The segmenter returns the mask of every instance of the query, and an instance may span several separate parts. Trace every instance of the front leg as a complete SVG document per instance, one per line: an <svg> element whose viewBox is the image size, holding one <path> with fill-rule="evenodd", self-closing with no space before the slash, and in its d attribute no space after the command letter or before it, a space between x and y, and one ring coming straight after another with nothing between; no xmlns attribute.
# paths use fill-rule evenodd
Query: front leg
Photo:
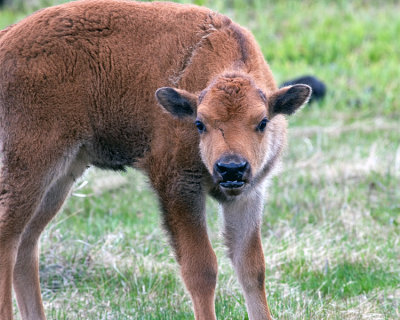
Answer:
<svg viewBox="0 0 400 320"><path fill-rule="evenodd" d="M175 252L177 260L181 268L181 274L186 287L190 294L192 301L196 320L216 320L214 304L214 293L216 285L217 273L217 260L208 238L205 215L205 197L203 193L200 189L194 190L193 185L169 180L169 183L162 183L168 187L164 190L160 184L153 183L158 190L159 195L163 212L164 224L170 236L171 242ZM196 184L198 188L201 184Z"/></svg>
<svg viewBox="0 0 400 320"><path fill-rule="evenodd" d="M250 320L272 320L267 303L265 288L265 263L261 240L260 228L263 205L264 190L263 186L258 189L222 205L224 220L224 235L229 251L229 255L243 290Z"/></svg>

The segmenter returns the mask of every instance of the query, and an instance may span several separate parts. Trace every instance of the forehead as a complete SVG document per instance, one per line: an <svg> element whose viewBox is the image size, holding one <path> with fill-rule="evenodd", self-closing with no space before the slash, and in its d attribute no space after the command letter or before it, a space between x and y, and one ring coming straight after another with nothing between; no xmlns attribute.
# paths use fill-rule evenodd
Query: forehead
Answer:
<svg viewBox="0 0 400 320"><path fill-rule="evenodd" d="M255 85L252 80L246 77L230 75L232 76L224 76L217 79L202 93L203 97L201 99L197 112L199 117L204 117L210 120L228 121L232 119L239 119L265 116L267 111L266 104L266 100L264 94Z"/></svg>

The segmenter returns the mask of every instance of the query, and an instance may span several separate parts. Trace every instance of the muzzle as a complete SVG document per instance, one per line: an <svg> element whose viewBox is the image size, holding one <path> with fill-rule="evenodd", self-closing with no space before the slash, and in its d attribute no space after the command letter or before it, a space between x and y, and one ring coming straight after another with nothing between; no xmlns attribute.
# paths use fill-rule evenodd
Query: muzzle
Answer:
<svg viewBox="0 0 400 320"><path fill-rule="evenodd" d="M214 165L213 172L213 178L215 183L219 184L220 187L224 189L239 189L243 187L249 180L250 174L250 164L243 158L237 155L225 155L220 158Z"/></svg>

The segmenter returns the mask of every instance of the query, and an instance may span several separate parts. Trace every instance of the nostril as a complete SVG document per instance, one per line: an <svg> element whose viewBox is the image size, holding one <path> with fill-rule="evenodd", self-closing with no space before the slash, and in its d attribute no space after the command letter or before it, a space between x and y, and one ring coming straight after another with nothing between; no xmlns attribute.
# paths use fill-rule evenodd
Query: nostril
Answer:
<svg viewBox="0 0 400 320"><path fill-rule="evenodd" d="M216 166L219 172L224 172L226 169L225 165L223 163L219 162L216 164Z"/></svg>
<svg viewBox="0 0 400 320"><path fill-rule="evenodd" d="M216 165L218 170L221 172L230 171L230 170L234 171L241 170L247 169L246 168L248 164L247 162L235 163L232 162L228 163L224 163L218 162Z"/></svg>
<svg viewBox="0 0 400 320"><path fill-rule="evenodd" d="M217 162L216 165L216 171L222 176L224 180L228 180L232 181L237 180L241 180L244 174L248 167L248 163L244 161L239 163L233 162L223 163L225 162Z"/></svg>
<svg viewBox="0 0 400 320"><path fill-rule="evenodd" d="M248 163L246 162L241 162L238 166L238 170L243 171L247 169Z"/></svg>
<svg viewBox="0 0 400 320"><path fill-rule="evenodd" d="M222 174L229 172L236 171L238 169L238 165L235 163L226 163L218 162L216 165L218 172L220 172Z"/></svg>

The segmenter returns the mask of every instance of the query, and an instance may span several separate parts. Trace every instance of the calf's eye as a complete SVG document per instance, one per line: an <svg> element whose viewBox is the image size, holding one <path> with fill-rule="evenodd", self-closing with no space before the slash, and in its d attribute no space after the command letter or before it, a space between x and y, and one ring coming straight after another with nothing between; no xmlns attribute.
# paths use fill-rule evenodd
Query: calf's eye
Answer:
<svg viewBox="0 0 400 320"><path fill-rule="evenodd" d="M267 118L263 118L259 124L257 126L256 130L260 132L263 132L264 131L269 120Z"/></svg>
<svg viewBox="0 0 400 320"><path fill-rule="evenodd" d="M200 134L206 131L206 127L205 127L204 123L198 120L197 121L196 119L195 124Z"/></svg>

